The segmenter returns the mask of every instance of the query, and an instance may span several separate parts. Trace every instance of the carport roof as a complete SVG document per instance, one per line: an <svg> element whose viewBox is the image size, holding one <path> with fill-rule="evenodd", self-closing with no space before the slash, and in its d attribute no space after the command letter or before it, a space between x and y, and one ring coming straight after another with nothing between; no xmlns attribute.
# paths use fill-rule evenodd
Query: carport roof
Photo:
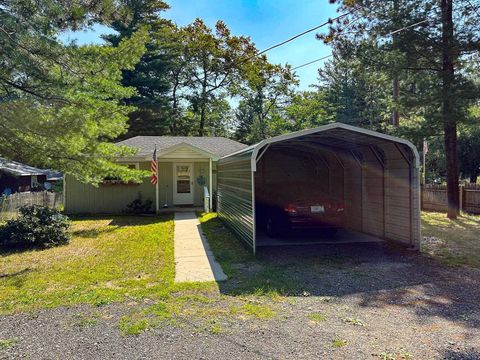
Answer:
<svg viewBox="0 0 480 360"><path fill-rule="evenodd" d="M287 134L274 137L267 139L231 154L226 155L222 159L232 156L251 152L252 160L256 159L258 154L261 149L272 144L284 141L293 140L297 138L315 138L321 141L322 145L338 148L342 148L352 150L357 147L376 145L380 145L386 142L401 144L407 147L411 150L415 160L415 166L419 167L419 155L415 146L409 141L404 139L357 127L341 123L330 124L311 129L303 130ZM256 162L252 161L252 171L256 169Z"/></svg>

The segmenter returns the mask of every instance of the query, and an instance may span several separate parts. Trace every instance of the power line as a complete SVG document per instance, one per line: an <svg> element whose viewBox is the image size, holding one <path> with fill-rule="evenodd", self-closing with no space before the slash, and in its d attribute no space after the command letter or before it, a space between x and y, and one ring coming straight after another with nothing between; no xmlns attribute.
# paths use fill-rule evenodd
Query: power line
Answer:
<svg viewBox="0 0 480 360"><path fill-rule="evenodd" d="M232 67L237 64L246 62L250 60L271 50L284 45L304 35L319 29L340 19L352 13L351 11L340 15L332 19L329 19L323 23L293 36L292 37L281 42L273 45L265 49L243 59L237 62L232 63L229 67ZM205 75L205 70L204 73Z"/></svg>
<svg viewBox="0 0 480 360"><path fill-rule="evenodd" d="M403 28L398 29L389 33L384 36L387 36L392 35L397 33L415 26L419 25L428 21L428 19L426 19L421 21L420 21L416 23L410 25Z"/></svg>
<svg viewBox="0 0 480 360"><path fill-rule="evenodd" d="M294 70L295 70L311 64L325 59L333 56L333 52L332 54L316 59L304 64L297 66L291 69Z"/></svg>
<svg viewBox="0 0 480 360"><path fill-rule="evenodd" d="M474 12L480 17L480 12L476 9L478 8L474 7L470 0L467 0L468 3Z"/></svg>
<svg viewBox="0 0 480 360"><path fill-rule="evenodd" d="M414 24L409 25L405 27L398 29L395 30L385 35L385 36L389 36L418 25L424 23L428 21L426 18L425 20L423 20ZM292 68L292 70L295 70L303 67L317 62L333 56L333 52L332 54L319 58Z"/></svg>
<svg viewBox="0 0 480 360"><path fill-rule="evenodd" d="M296 35L290 38L263 50L255 54L255 56L257 56L269 51L275 48L279 47L300 37L304 35L319 29L320 28L332 23L335 21L340 19L350 14L351 14L351 12L347 12L332 19L329 19L325 22L321 24Z"/></svg>

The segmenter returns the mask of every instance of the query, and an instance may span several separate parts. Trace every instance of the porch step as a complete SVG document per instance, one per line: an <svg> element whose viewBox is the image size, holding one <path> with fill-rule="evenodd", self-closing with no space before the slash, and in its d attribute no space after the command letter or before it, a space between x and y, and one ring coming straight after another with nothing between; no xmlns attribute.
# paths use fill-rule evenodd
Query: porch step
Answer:
<svg viewBox="0 0 480 360"><path fill-rule="evenodd" d="M160 208L159 211L159 213L166 213L179 212L183 213L187 212L192 212L194 213L199 211L203 211L203 208L201 207L180 207L176 206L174 207L164 208Z"/></svg>

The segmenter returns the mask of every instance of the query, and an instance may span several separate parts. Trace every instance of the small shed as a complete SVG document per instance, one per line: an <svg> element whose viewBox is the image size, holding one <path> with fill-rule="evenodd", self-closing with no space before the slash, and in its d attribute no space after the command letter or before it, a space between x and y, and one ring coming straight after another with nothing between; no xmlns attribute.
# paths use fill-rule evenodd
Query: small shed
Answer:
<svg viewBox="0 0 480 360"><path fill-rule="evenodd" d="M320 188L336 197L344 204L346 222L345 226L348 231L370 235L380 239L398 242L419 249L421 236L420 221L420 191L419 156L416 147L411 143L403 139L368 130L339 123L334 123L320 127L279 136L268 139L220 159L217 166L218 208L218 215L254 253L263 242L259 232L261 218L256 216L256 194L270 184L285 182L292 178L301 179L307 177Z"/></svg>
<svg viewBox="0 0 480 360"><path fill-rule="evenodd" d="M5 192L23 192L38 188L42 188L45 181L47 181L48 170L41 169L17 162L8 160L0 157L0 196Z"/></svg>

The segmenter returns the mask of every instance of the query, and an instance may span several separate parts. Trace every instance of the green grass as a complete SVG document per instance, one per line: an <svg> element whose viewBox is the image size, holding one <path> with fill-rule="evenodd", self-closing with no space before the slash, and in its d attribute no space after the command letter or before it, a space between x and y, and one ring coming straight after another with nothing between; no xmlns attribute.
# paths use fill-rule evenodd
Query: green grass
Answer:
<svg viewBox="0 0 480 360"><path fill-rule="evenodd" d="M0 315L61 306L72 306L83 303L99 306L114 302L128 302L134 304L119 315L118 330L125 335L136 335L146 330L162 326L187 326L191 329L214 334L224 333L221 323L233 320L269 319L277 316L275 305L284 289L289 289L293 282L285 275L283 269L267 266L250 254L213 214L206 214L201 219L203 228L217 259L232 279L229 290L223 289L220 295L218 283L174 283L173 225L172 216L149 217L125 216L78 218L73 221L71 242L67 245L50 249L19 252L3 252L0 261ZM77 314L71 320L71 326L88 327L96 326L102 314L96 310ZM235 266L240 265L259 269L253 272L237 271Z"/></svg>
<svg viewBox="0 0 480 360"><path fill-rule="evenodd" d="M312 313L308 314L308 319L316 323L318 323L326 321L326 319L325 315L315 312L317 313Z"/></svg>
<svg viewBox="0 0 480 360"><path fill-rule="evenodd" d="M274 317L278 314L269 306L264 304L255 304L247 303L243 305L241 310L244 314L252 316L261 319L269 319Z"/></svg>
<svg viewBox="0 0 480 360"><path fill-rule="evenodd" d="M218 218L216 213L202 213L199 219L203 230L208 240L209 245L215 255L216 260L220 263L226 275L230 277L236 274L236 272L232 265L236 263L245 263L255 261L254 256L244 248L240 242L224 225Z"/></svg>
<svg viewBox="0 0 480 360"><path fill-rule="evenodd" d="M215 322L212 322L212 323L209 329L208 328L209 333L213 335L220 334L224 332L224 330L221 325Z"/></svg>
<svg viewBox="0 0 480 360"><path fill-rule="evenodd" d="M332 342L332 347L335 348L339 348L343 347L347 345L347 341L342 339L334 339Z"/></svg>
<svg viewBox="0 0 480 360"><path fill-rule="evenodd" d="M146 318L141 318L137 319L129 316L125 316L121 318L119 324L119 328L121 332L125 335L138 335L149 328L150 324Z"/></svg>
<svg viewBox="0 0 480 360"><path fill-rule="evenodd" d="M284 266L276 266L269 264L254 257L222 222L218 218L216 213L210 213L206 214L201 214L200 219L201 225L216 259L221 265L230 280L234 279L236 285L224 290L230 295L245 295L266 296L274 300L280 300L282 296L297 293L301 290L297 281L290 276L285 270ZM235 267L239 265L248 270L237 271Z"/></svg>
<svg viewBox="0 0 480 360"><path fill-rule="evenodd" d="M0 259L0 314L34 310L41 308L61 306L69 306L81 303L100 305L129 299L158 298L172 291L174 278L173 243L173 222L171 216L147 217L124 216L118 217L78 219L73 222L71 242L67 245L50 249L19 252L2 252Z"/></svg>
<svg viewBox="0 0 480 360"><path fill-rule="evenodd" d="M73 325L79 327L84 327L86 328L95 326L98 322L98 318L100 317L100 313L96 312L94 314L90 315L85 314L81 313L75 315L74 318Z"/></svg>
<svg viewBox="0 0 480 360"><path fill-rule="evenodd" d="M12 347L16 342L16 339L0 339L0 350L5 350Z"/></svg>
<svg viewBox="0 0 480 360"><path fill-rule="evenodd" d="M444 213L426 212L422 212L422 235L425 237L434 237L440 239L435 243L431 243L427 242L423 248L424 251L440 259L445 263L452 266L458 266L465 265L477 268L480 268L480 216L476 216L463 214L455 220L448 219Z"/></svg>

